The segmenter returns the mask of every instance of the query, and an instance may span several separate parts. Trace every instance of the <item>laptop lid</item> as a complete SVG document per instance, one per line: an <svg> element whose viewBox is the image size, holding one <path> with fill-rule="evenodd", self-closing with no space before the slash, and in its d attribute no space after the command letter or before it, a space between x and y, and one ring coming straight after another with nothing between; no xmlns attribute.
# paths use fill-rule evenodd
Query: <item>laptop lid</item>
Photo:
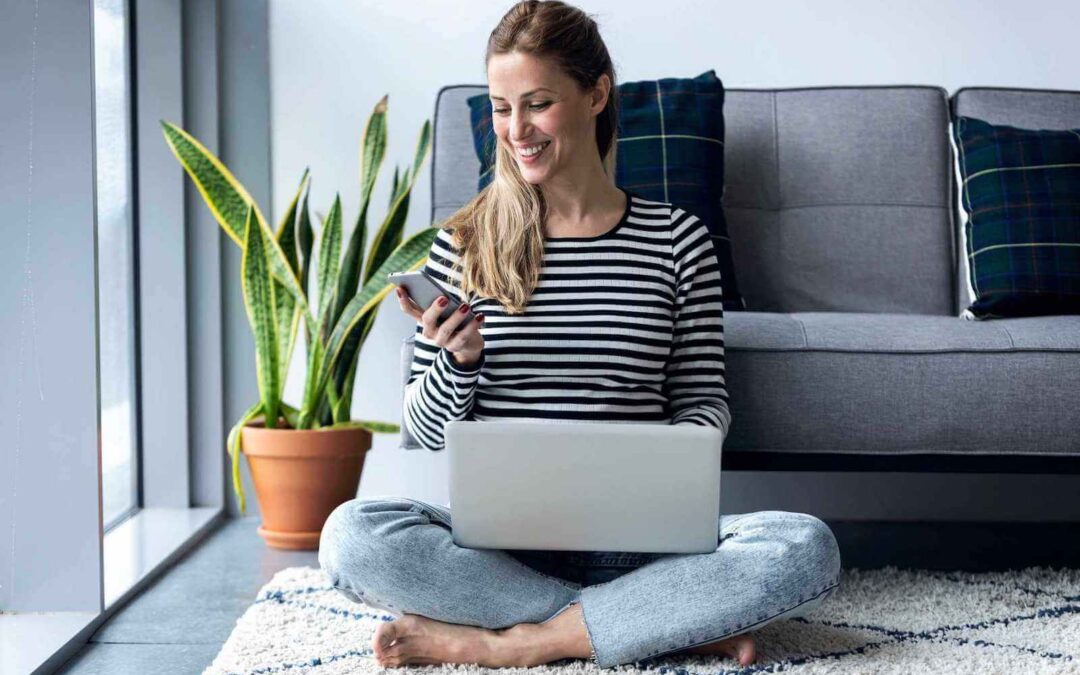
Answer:
<svg viewBox="0 0 1080 675"><path fill-rule="evenodd" d="M445 440L449 458L449 483L453 539L458 546L478 548L694 553L714 552L718 542L722 432L719 428L694 425L501 421L451 421L445 425Z"/></svg>

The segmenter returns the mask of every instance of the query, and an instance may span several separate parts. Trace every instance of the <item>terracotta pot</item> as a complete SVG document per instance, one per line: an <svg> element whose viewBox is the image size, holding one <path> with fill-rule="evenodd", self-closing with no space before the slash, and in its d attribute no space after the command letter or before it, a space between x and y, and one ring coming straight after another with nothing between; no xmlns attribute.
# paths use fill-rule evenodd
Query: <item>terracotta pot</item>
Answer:
<svg viewBox="0 0 1080 675"><path fill-rule="evenodd" d="M373 442L370 430L355 428L319 430L296 430L289 428L266 429L263 420L250 422L242 430L242 450L248 461L254 483L263 521L258 531L269 547L299 550L317 550L323 525L334 508L356 496L366 454ZM283 418L279 424L283 427L287 424Z"/></svg>

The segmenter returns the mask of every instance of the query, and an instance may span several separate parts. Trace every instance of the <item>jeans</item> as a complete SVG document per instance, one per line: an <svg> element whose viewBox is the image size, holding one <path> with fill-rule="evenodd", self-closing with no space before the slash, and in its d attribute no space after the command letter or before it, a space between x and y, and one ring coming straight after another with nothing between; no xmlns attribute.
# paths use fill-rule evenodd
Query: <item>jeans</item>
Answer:
<svg viewBox="0 0 1080 675"><path fill-rule="evenodd" d="M322 529L318 561L336 589L352 600L401 616L404 612L456 624L502 630L520 623L545 623L578 602L592 651L591 659L601 669L638 662L746 632L776 620L810 613L838 587L841 567L838 545L828 525L812 515L785 511L764 511L720 516L719 543L714 552L700 554L459 548L452 540L450 509L406 497L355 498L335 508Z"/></svg>

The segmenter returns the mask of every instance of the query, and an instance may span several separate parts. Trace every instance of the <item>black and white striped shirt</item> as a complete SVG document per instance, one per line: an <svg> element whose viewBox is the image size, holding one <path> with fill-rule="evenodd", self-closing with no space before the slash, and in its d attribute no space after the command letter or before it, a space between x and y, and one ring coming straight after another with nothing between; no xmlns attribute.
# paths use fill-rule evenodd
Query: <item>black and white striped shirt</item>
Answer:
<svg viewBox="0 0 1080 675"><path fill-rule="evenodd" d="M422 335L422 325L417 325L412 365L404 396L403 421L414 438L427 450L444 449L443 425L452 420L527 420L531 421L695 424L722 428L725 438L731 423L725 380L722 291L717 257L705 222L670 203L646 200L628 191L627 209L617 226L600 236L546 238L541 276L523 315L507 315L498 301L471 293L468 300L474 313L483 313L484 352L474 368L456 366L450 353ZM460 273L451 269L458 257L448 229L441 229L433 243L424 269L449 295L463 301Z"/></svg>

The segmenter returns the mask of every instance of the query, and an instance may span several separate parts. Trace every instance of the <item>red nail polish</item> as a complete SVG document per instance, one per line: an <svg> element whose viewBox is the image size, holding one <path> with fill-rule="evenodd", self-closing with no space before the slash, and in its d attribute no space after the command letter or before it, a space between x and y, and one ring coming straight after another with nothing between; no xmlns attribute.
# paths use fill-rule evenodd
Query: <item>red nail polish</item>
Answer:
<svg viewBox="0 0 1080 675"><path fill-rule="evenodd" d="M442 296L438 299L438 302L440 306L444 306L446 305L448 301L446 297Z"/></svg>
<svg viewBox="0 0 1080 675"><path fill-rule="evenodd" d="M475 319L479 322L483 322L484 321L486 317L482 314L478 314Z"/></svg>
<svg viewBox="0 0 1080 675"><path fill-rule="evenodd" d="M469 307L466 303L462 303L459 307L458 311L463 314L464 314L468 311Z"/></svg>

